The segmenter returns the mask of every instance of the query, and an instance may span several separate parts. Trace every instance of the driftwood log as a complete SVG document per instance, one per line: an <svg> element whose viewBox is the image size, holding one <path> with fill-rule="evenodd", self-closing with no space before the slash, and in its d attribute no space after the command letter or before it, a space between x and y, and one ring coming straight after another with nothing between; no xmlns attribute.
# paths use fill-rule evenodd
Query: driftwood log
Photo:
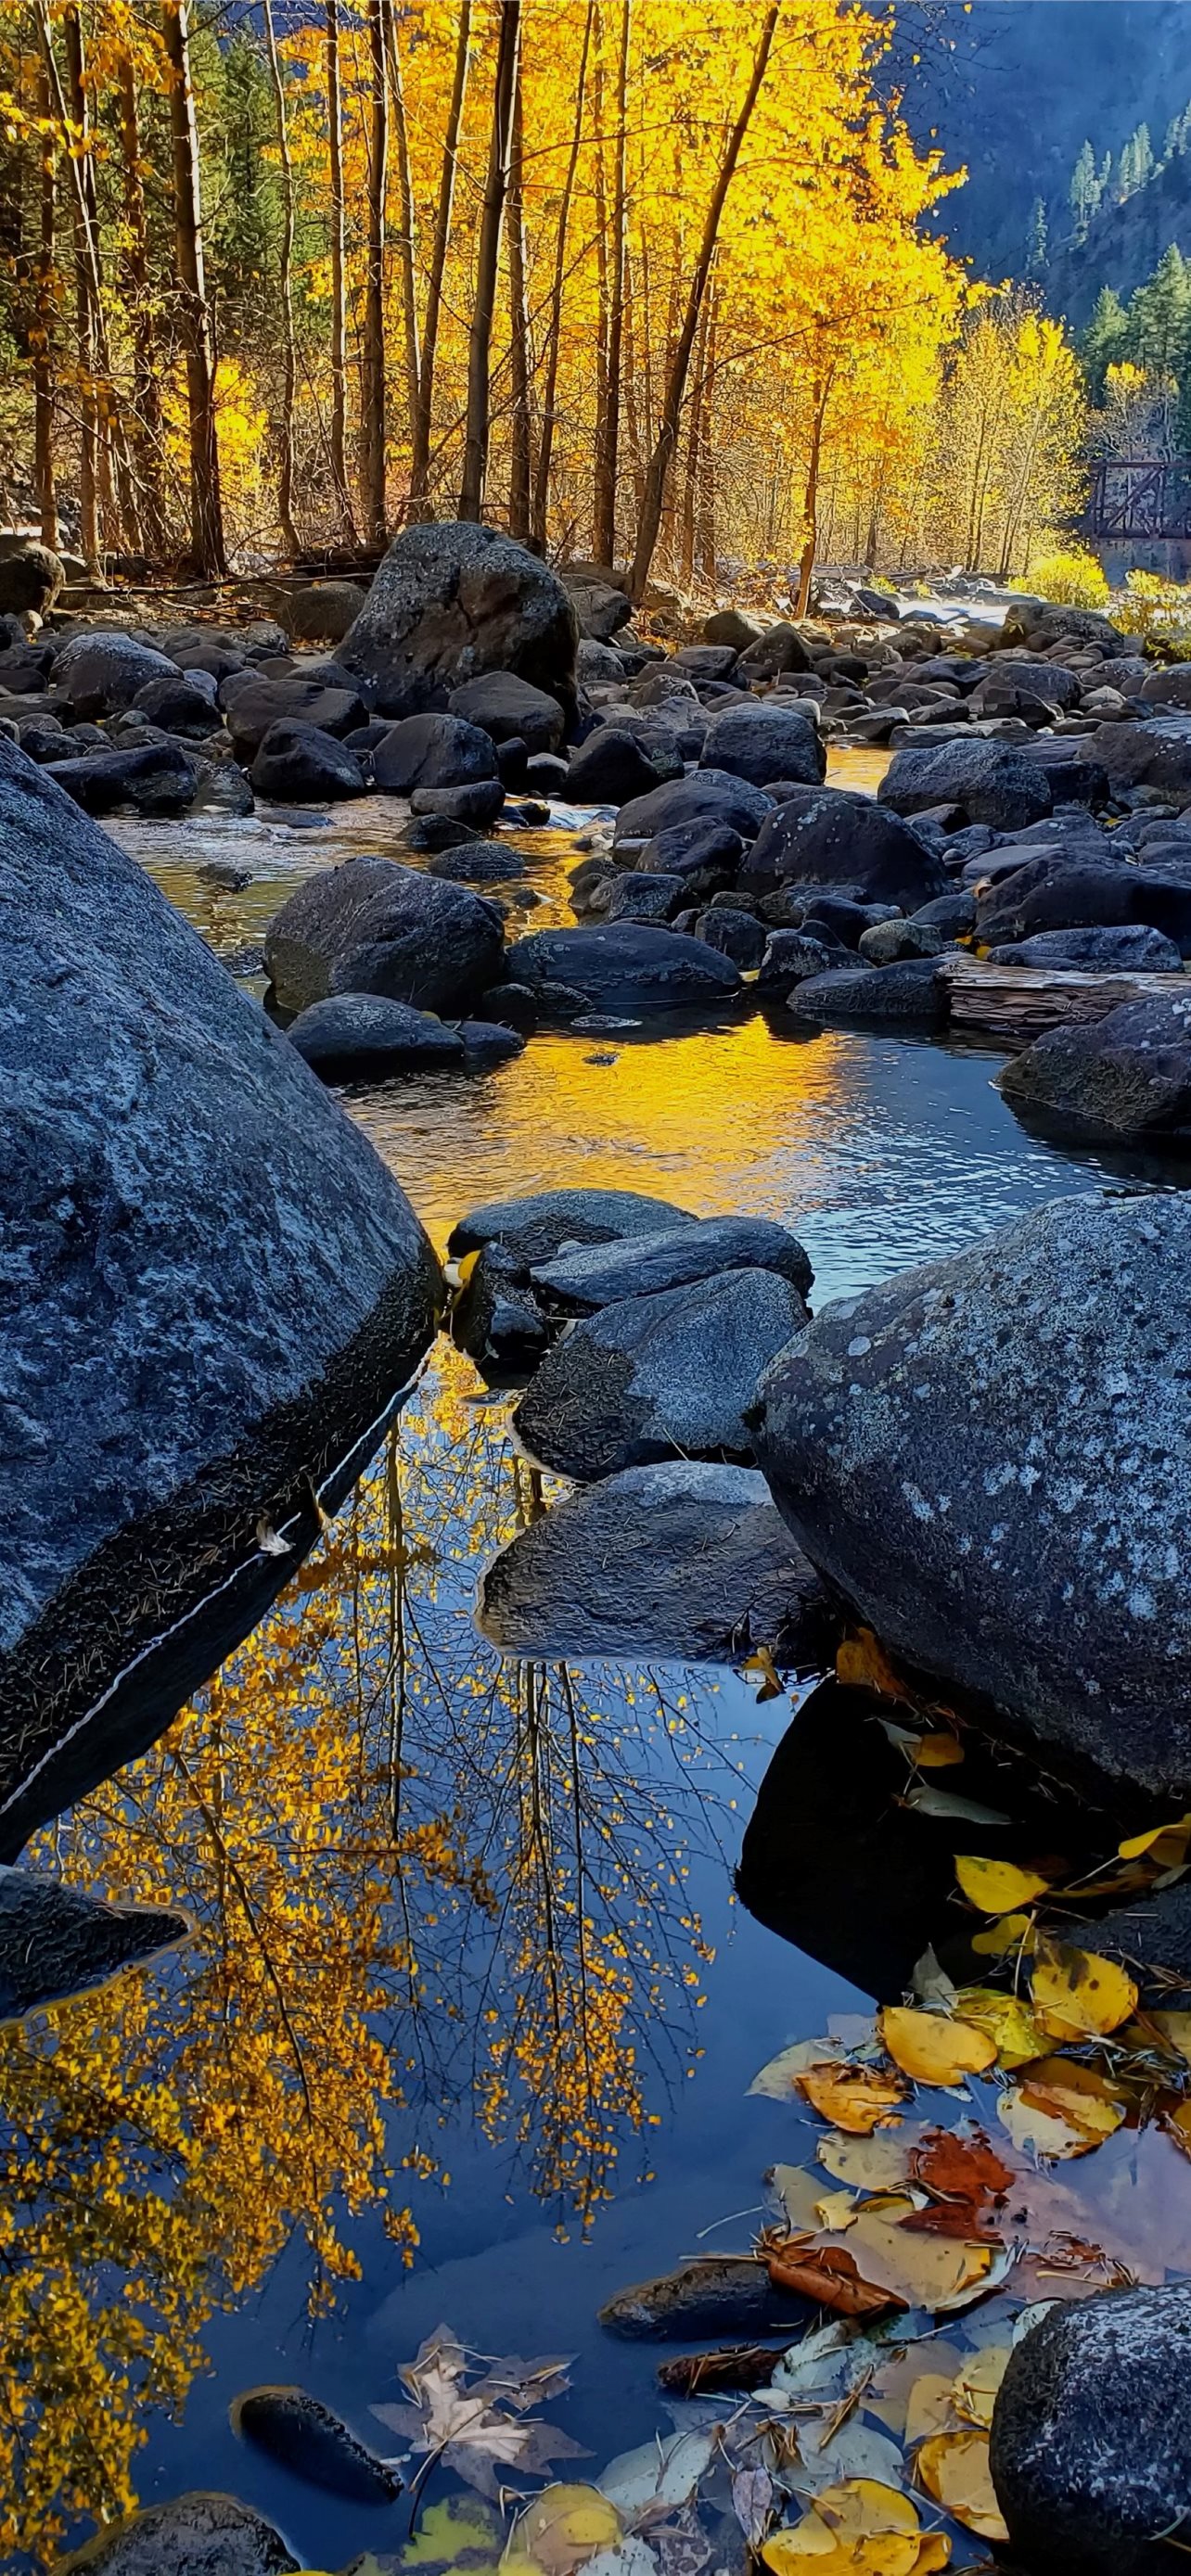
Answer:
<svg viewBox="0 0 1191 2576"><path fill-rule="evenodd" d="M1061 1025L1093 1022L1124 1004L1142 999L1191 998L1191 979L1175 973L1100 974L1074 970L1051 970L996 966L963 953L946 961L944 969L950 992L951 1028L981 1035L1012 1051L1022 1050L1047 1031Z"/></svg>

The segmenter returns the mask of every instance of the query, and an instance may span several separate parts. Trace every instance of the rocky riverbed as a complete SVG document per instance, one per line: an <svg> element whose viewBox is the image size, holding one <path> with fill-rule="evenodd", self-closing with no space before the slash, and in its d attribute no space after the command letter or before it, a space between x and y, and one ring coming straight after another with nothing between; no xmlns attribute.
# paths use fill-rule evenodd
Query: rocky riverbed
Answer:
<svg viewBox="0 0 1191 2576"><path fill-rule="evenodd" d="M997 2495L1030 2566L1087 2564L1089 2495L1113 2566L1150 2567L1156 2511L1178 2522L1181 2468L1136 2467L1177 2353L1191 2232L1180 2049L1186 1940L1182 1627L1185 841L1176 674L1132 670L1101 623L1024 610L1022 630L913 635L857 600L845 621L651 652L587 582L584 644L539 566L497 670L431 669L426 641L461 652L446 588L400 557L332 672L243 629L131 641L48 628L41 691L16 690L2 784L16 865L6 1077L27 1145L13 1202L46 1329L18 1405L26 1487L11 1539L9 1846L57 1809L2 1891L15 1942L0 2082L16 2259L5 2336L13 2566L35 2566L132 2501L227 2489L99 2544L107 2571L404 2564L383 2425L413 2478L409 2408L471 2381L475 2354L580 2349L568 2424L594 2454L601 2548L622 2576L736 2565L828 2481L894 2493L897 2565L971 2564L1002 2528L963 2485L1016 2339L992 2446ZM940 2346L939 2282L892 2300L906 2362L888 2413L886 2344L844 2342L806 2393L810 2427L854 2428L832 2459L710 2445L686 2484L610 2457L664 2427L652 2360L595 2324L664 2313L705 2348L774 2327L769 2366L813 2325L803 2240L838 2280L841 2248L947 2204L915 2164L896 2212L823 2205L814 2170L868 2193L843 2106L880 2088L894 2123L999 2139L1005 2181L975 2234L988 2300ZM1130 2383L1128 2464L1083 2392L1104 2330ZM1035 2308L1110 2287L1115 2323L1035 2344ZM49 1318L67 1313L73 1502L64 1518ZM440 2496L429 2489L422 2555L497 2545ZM684 2441L741 2410L732 2374L677 2401ZM1037 2354L1070 2510L1029 2442ZM902 2402L943 2349L947 2365L926 2455ZM712 2242L728 2255L721 2306L682 2266ZM1032 1980L1036 2029L1005 2028L1006 1977ZM62 2401L56 2288L66 2278L76 2376ZM1086 1963L1056 2001L1042 1974L1062 1950ZM179 681L203 698L202 731L178 731ZM111 840L78 814L119 787ZM713 2454L766 2491L707 2484ZM865 2311L911 2260L899 2237ZM1129 2328L1133 2282L1165 2323ZM113 709L142 650L160 669ZM795 2179L758 2201L767 2158Z"/></svg>

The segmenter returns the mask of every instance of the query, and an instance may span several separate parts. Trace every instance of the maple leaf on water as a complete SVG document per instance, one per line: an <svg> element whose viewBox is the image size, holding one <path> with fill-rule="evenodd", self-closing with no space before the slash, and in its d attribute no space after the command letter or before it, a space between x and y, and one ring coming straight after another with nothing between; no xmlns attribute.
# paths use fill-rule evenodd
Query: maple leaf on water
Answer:
<svg viewBox="0 0 1191 2576"><path fill-rule="evenodd" d="M584 2447L528 2410L566 2391L570 2358L545 2357L527 2362L514 2355L491 2360L469 2354L450 2329L441 2325L422 2345L413 2361L400 2367L399 2375L412 2403L401 2405L376 2404L371 2411L387 2428L408 2439L410 2453L422 2453L428 2466L440 2460L483 2495L495 2501L499 2491L498 2468L541 2474L557 2459L585 2456Z"/></svg>

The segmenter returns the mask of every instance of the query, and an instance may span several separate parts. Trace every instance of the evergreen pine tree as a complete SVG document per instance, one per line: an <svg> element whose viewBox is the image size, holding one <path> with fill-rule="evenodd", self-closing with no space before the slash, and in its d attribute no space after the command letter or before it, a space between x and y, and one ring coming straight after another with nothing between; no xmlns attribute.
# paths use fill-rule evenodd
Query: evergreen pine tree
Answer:
<svg viewBox="0 0 1191 2576"><path fill-rule="evenodd" d="M1069 189L1069 200L1077 238L1085 233L1099 203L1098 176L1091 141L1085 140L1076 159Z"/></svg>
<svg viewBox="0 0 1191 2576"><path fill-rule="evenodd" d="M1041 196L1037 196L1034 201L1027 229L1024 275L1031 280L1041 279L1045 275L1048 261L1048 228L1045 204Z"/></svg>
<svg viewBox="0 0 1191 2576"><path fill-rule="evenodd" d="M1152 276L1136 290L1128 309L1130 353L1146 370L1164 376L1178 373L1191 332L1191 275L1177 245L1172 242Z"/></svg>
<svg viewBox="0 0 1191 2576"><path fill-rule="evenodd" d="M1118 362L1130 352L1130 320L1121 299L1113 288L1102 288L1092 315L1080 342L1080 354L1093 398L1097 402L1102 401L1108 367Z"/></svg>

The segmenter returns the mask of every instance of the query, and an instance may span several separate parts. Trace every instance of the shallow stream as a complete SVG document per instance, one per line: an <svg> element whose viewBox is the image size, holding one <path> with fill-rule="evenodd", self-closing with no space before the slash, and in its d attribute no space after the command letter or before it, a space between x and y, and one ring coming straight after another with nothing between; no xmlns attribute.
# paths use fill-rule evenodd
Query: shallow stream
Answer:
<svg viewBox="0 0 1191 2576"><path fill-rule="evenodd" d="M656 2346L609 2343L594 2315L610 2292L697 2251L748 2246L771 2162L810 2156L811 2114L746 2092L761 2063L866 1999L900 1992L903 1965L879 1865L857 1881L850 1814L835 1844L812 1768L769 1818L760 1910L798 1928L803 1948L762 1925L734 1893L733 1874L759 1782L802 1694L757 1699L757 1681L720 1668L503 1665L471 1620L477 1573L543 1498L472 1366L441 1344L382 1455L271 1614L161 1743L39 1837L27 1857L115 1897L182 1903L196 1933L174 1959L0 2034L0 2539L13 2569L43 2566L102 2517L194 2487L228 2487L268 2512L311 2568L400 2547L408 2516L323 2497L235 2440L226 2410L248 2384L300 2380L375 2439L369 2406L397 2398L396 2368L441 2321L481 2353L574 2352L573 2394L549 2411L601 2462L670 2425L655 2384ZM991 1085L999 1058L953 1045L833 1032L795 1039L744 1013L718 1026L535 1037L515 1062L475 1081L436 1075L352 1088L345 1098L442 1246L452 1221L475 1201L567 1182L654 1191L702 1213L741 1208L788 1220L811 1251L817 1303L959 1246L1045 1200L1131 1177L1027 1137ZM403 810L371 800L320 828L279 821L120 828L172 898L225 954L254 942L297 876L347 850L395 848ZM1151 2263L1191 2264L1191 2165L1163 2135L1122 2131L1095 2158L1096 2206L1131 2213ZM856 1729L848 1760L890 1818L889 1867L902 1847L889 1745L874 1727ZM558 916L572 831L526 836L532 887ZM210 893L194 874L203 859L236 854L257 871L241 895ZM1058 1809L1053 1838L1079 1849L1088 1826ZM946 1937L924 1893L921 1944Z"/></svg>

